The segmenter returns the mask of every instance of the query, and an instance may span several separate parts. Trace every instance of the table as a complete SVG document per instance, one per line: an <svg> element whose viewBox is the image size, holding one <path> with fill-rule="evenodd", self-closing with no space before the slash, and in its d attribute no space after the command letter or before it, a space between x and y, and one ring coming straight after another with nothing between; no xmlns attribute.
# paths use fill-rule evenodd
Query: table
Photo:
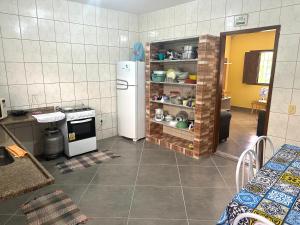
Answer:
<svg viewBox="0 0 300 225"><path fill-rule="evenodd" d="M262 109L266 109L267 103L267 101L265 100L255 100L257 101L252 101L251 104L251 112L252 114L254 110L255 111Z"/></svg>
<svg viewBox="0 0 300 225"><path fill-rule="evenodd" d="M281 148L258 172L254 178L234 196L233 200L228 204L217 225L224 225L233 224L234 219L240 214L246 212L251 212L265 217L277 225L300 225L300 147L285 144ZM245 219L241 224L246 225L253 224L253 220Z"/></svg>

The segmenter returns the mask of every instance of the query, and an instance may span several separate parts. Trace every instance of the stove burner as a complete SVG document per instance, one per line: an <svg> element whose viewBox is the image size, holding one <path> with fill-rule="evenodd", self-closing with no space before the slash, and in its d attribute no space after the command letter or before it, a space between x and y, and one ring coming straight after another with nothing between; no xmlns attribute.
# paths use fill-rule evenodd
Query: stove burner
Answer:
<svg viewBox="0 0 300 225"><path fill-rule="evenodd" d="M79 112L92 110L92 108L83 106L84 107L73 107L75 108L70 107L60 108L60 111L64 113L66 113Z"/></svg>

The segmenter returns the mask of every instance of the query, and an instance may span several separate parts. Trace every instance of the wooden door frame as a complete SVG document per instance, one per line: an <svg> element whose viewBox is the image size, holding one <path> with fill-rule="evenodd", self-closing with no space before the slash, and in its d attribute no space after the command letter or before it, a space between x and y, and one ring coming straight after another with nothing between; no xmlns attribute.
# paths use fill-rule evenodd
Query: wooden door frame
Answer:
<svg viewBox="0 0 300 225"><path fill-rule="evenodd" d="M222 87L223 75L225 50L226 40L226 36L230 35L234 35L252 33L270 30L275 30L275 34L273 59L271 73L269 88L265 119L264 135L268 134L267 133L269 118L273 87L275 70L277 57L278 47L281 25L273 25L275 26L270 26L241 30L225 32L220 33L220 45L219 60L219 64L217 82L216 104L215 111L214 134L214 141L213 152L216 152L219 142L219 135L220 119L219 121L221 110Z"/></svg>

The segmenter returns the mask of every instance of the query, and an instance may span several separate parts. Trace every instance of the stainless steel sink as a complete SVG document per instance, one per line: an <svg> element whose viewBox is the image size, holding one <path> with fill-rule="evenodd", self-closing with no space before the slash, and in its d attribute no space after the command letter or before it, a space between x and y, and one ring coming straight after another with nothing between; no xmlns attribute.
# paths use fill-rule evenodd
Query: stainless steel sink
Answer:
<svg viewBox="0 0 300 225"><path fill-rule="evenodd" d="M13 163L14 161L13 157L11 156L4 146L0 146L0 166L3 166Z"/></svg>

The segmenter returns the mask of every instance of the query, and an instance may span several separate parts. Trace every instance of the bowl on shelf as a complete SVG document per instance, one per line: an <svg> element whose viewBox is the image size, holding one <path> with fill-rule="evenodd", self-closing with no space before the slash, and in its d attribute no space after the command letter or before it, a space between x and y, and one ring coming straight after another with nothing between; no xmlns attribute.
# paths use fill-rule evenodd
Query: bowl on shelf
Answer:
<svg viewBox="0 0 300 225"><path fill-rule="evenodd" d="M187 76L189 75L188 72L181 72L177 71L176 74L177 79L180 80L184 80L189 77Z"/></svg>
<svg viewBox="0 0 300 225"><path fill-rule="evenodd" d="M187 121L178 121L176 125L176 127L181 129L185 129L189 127Z"/></svg>
<svg viewBox="0 0 300 225"><path fill-rule="evenodd" d="M166 72L164 71L153 71L153 74L151 76L152 81L157 82L164 82L166 77Z"/></svg>
<svg viewBox="0 0 300 225"><path fill-rule="evenodd" d="M190 74L189 77L190 80L192 80L196 81L197 79L197 75L195 74Z"/></svg>
<svg viewBox="0 0 300 225"><path fill-rule="evenodd" d="M177 123L177 121L175 120L170 121L168 122L171 127L176 127Z"/></svg>

